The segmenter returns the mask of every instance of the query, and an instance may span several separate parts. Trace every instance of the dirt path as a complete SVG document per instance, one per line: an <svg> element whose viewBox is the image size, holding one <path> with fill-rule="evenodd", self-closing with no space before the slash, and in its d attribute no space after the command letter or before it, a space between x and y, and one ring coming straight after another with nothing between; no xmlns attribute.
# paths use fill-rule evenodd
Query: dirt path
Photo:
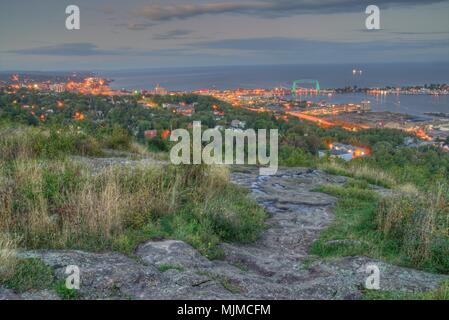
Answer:
<svg viewBox="0 0 449 320"><path fill-rule="evenodd" d="M270 213L268 228L257 242L248 245L222 244L227 257L222 261L209 261L184 242L171 240L143 243L136 251L135 260L117 253L96 254L77 251L42 251L26 252L21 255L40 257L49 265L55 268L57 276L64 280L65 265L78 265L81 270L81 294L86 298L182 299L359 299L367 276L366 265L375 263L380 269L380 285L383 290L427 291L434 288L447 277L399 267L364 257L348 257L322 261L309 255L309 247L318 237L321 230L329 225L333 218L332 209L336 202L334 196L310 191L323 184L343 184L347 178L329 175L319 171L304 169L281 169L277 175L268 177L257 176L257 171L234 173L231 179L236 183L250 189L253 197ZM0 289L0 297L33 298L55 298L54 293L46 291L27 293L19 297L9 291ZM166 271L167 266L178 267Z"/></svg>

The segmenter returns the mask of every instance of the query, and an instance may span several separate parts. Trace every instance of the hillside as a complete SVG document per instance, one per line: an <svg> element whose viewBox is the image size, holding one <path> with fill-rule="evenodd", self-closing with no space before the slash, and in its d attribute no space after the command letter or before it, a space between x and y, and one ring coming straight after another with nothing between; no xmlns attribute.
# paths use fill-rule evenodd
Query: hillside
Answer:
<svg viewBox="0 0 449 320"><path fill-rule="evenodd" d="M65 94L51 96L19 91L15 96L3 93L0 97L0 235L0 296L7 298L140 298L155 299L170 298L305 299L413 298L447 298L447 287L444 283L449 272L449 195L447 182L449 178L449 156L434 147L409 148L402 145L408 134L396 130L376 129L348 132L338 128L325 129L294 119L284 120L236 109L212 98L192 95L176 97L152 97L157 107L149 108L137 103L143 97L100 97ZM281 133L280 161L285 166L274 176L258 177L254 167L226 167L199 165L174 166L166 162L171 143L161 137L148 141L143 137L146 130L167 130L176 125L187 128L192 120L201 120L206 126L227 125L235 118L257 127L278 128ZM334 140L370 147L371 156L346 162L318 158L316 151ZM382 292L374 294L363 289L367 264L376 264L381 270ZM83 285L80 291L67 290L63 284L65 265L78 265L82 271ZM174 114L161 106L167 102L198 103L199 109L190 117ZM228 114L217 122L213 116L213 107L216 103Z"/></svg>

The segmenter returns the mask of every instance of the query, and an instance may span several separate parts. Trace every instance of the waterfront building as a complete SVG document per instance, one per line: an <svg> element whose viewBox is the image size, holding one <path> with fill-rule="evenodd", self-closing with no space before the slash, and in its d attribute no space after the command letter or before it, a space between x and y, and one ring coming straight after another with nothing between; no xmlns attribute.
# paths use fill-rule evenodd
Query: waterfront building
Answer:
<svg viewBox="0 0 449 320"><path fill-rule="evenodd" d="M371 102L368 100L364 100L362 101L361 102L361 106L360 110L363 112L370 112L371 110Z"/></svg>

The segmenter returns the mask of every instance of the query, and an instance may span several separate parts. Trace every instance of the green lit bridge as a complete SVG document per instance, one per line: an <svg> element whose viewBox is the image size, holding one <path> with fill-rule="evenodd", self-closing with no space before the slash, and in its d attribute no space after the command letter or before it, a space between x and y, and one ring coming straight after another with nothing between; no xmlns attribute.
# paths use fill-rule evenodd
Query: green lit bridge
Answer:
<svg viewBox="0 0 449 320"><path fill-rule="evenodd" d="M301 80L296 80L293 82L291 90L293 95L296 95L297 90L303 87L299 86L305 84L310 84L314 86L315 90L319 93L320 89L320 85L318 80L308 79L299 79Z"/></svg>

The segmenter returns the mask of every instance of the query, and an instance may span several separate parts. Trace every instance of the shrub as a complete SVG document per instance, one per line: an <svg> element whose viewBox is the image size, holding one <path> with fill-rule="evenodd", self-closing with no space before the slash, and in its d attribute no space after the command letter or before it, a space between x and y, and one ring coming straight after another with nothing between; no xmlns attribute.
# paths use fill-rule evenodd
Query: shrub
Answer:
<svg viewBox="0 0 449 320"><path fill-rule="evenodd" d="M128 132L124 129L117 126L114 126L113 128L102 137L104 145L107 148L118 150L129 150L132 144L132 140L131 137Z"/></svg>
<svg viewBox="0 0 449 320"><path fill-rule="evenodd" d="M299 148L287 145L280 147L279 158L280 156L280 164L287 166L297 166L314 167L316 166L317 158L313 156L309 153Z"/></svg>
<svg viewBox="0 0 449 320"><path fill-rule="evenodd" d="M156 137L148 141L148 147L150 151L157 152L163 152L168 151L169 148L167 142L161 138L160 137Z"/></svg>

